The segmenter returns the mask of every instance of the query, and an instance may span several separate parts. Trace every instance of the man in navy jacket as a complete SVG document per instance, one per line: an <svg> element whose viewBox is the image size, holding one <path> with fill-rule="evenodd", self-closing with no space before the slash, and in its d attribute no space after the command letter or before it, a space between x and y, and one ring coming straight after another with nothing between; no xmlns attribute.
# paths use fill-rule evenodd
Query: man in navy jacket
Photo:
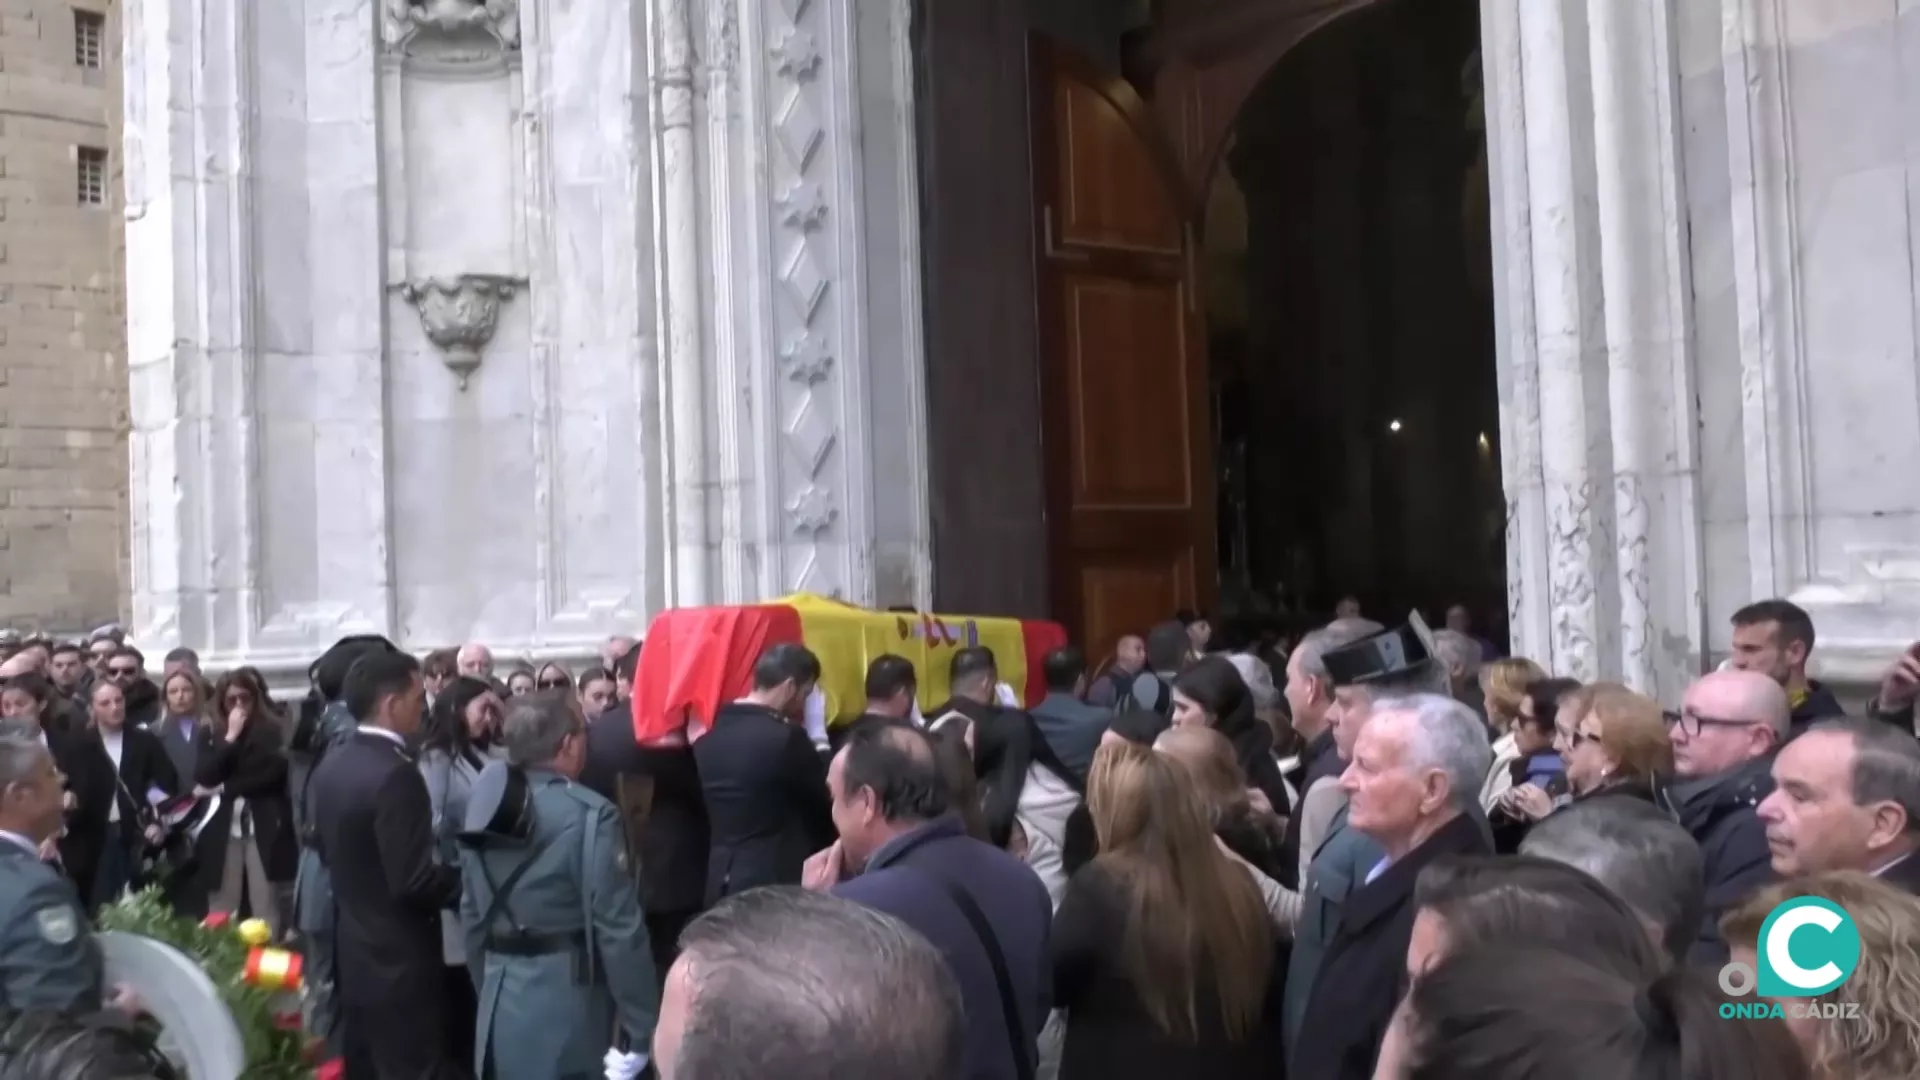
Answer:
<svg viewBox="0 0 1920 1080"><path fill-rule="evenodd" d="M1048 1013L1051 982L1048 953L1052 911L1047 891L1033 871L1012 855L968 836L950 805L929 737L907 723L858 727L831 763L827 779L840 841L808 862L802 883L867 905L898 918L924 935L944 954L960 986L967 1022L965 1075L976 1080L1023 1080L1034 1075L1037 1038Z"/></svg>

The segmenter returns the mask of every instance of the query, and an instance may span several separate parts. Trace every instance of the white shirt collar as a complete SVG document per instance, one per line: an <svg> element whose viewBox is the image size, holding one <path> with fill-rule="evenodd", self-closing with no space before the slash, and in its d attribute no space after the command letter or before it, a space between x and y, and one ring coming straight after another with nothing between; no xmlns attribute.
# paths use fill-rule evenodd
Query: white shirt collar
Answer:
<svg viewBox="0 0 1920 1080"><path fill-rule="evenodd" d="M371 733L389 740L404 750L408 747L404 737L393 731L375 725L359 724L356 729L362 733Z"/></svg>
<svg viewBox="0 0 1920 1080"><path fill-rule="evenodd" d="M1891 860L1872 872L1872 877L1880 877L1889 871L1913 858L1914 852L1909 852Z"/></svg>
<svg viewBox="0 0 1920 1080"><path fill-rule="evenodd" d="M38 858L39 854L39 846L23 835L5 830L0 830L0 842L11 842Z"/></svg>

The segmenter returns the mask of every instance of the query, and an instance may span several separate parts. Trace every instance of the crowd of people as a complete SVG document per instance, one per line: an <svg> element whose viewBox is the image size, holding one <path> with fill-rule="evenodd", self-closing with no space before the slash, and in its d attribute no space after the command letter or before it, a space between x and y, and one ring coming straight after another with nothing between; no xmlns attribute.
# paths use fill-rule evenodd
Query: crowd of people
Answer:
<svg viewBox="0 0 1920 1080"><path fill-rule="evenodd" d="M183 912L257 915L306 953L308 1027L344 1057L348 1078L445 1077L882 1078L1343 1077L1719 1077L1891 1080L1920 1072L1920 744L1914 737L1920 646L1898 658L1860 717L1806 675L1815 633L1805 611L1774 599L1736 613L1730 662L1692 683L1675 709L1614 683L1582 684L1500 652L1451 611L1444 630L1376 624L1350 605L1297 640L1235 633L1229 646L1191 615L1125 638L1097 667L1072 645L1041 658L1048 694L1021 708L987 648L954 648L946 659L950 699L924 703L914 664L891 654L869 660L863 708L808 730L822 661L800 644L773 645L757 659L746 695L719 708L700 737L638 742L630 701L642 646L611 639L601 669L515 668L502 679L479 644L415 659L380 638L345 639L314 664L308 701L284 714L246 668L207 682L190 652L168 654L156 686L139 654L109 627L77 645L0 636L0 937L0 1007L87 1015L114 998L70 925L131 887L154 884Z"/></svg>

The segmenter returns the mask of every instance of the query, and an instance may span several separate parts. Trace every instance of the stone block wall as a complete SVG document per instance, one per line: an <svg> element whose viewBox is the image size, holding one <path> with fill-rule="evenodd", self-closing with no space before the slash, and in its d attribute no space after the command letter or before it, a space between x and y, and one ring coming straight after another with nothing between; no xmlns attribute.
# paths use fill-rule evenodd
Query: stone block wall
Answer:
<svg viewBox="0 0 1920 1080"><path fill-rule="evenodd" d="M0 0L0 625L41 626L67 632L120 617L126 604L127 486L125 340L118 5L108 0ZM80 156L86 149L105 153L98 205L82 202ZM76 12L101 15L97 66L81 61Z"/></svg>

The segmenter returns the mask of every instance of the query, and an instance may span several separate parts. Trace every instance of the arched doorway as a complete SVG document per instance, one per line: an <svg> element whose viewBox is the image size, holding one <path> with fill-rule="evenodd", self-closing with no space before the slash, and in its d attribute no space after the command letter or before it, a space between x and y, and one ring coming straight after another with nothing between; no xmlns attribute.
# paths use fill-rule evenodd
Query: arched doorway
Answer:
<svg viewBox="0 0 1920 1080"><path fill-rule="evenodd" d="M1033 66L1036 245L1053 606L1094 648L1186 605L1228 614L1328 610L1339 595L1358 592L1376 614L1466 601L1490 623L1505 607L1489 238L1477 56L1478 14L1474 0L1375 0L1328 20L1324 13L1278 21L1235 48L1186 28L1184 40L1206 42L1211 55L1161 57L1166 96L1192 90L1205 66L1245 68L1245 56L1279 57L1236 88L1233 118L1210 143L1204 115L1182 103L1150 101L1158 120L1128 102L1132 89L1047 59L1058 50L1038 46ZM1061 207L1075 201L1128 217L1137 231L1075 241L1060 232ZM1077 96L1094 104L1079 127L1059 121L1059 102ZM1130 266L1162 284L1122 305ZM1084 162L1073 186L1052 164ZM1167 134L1164 117L1192 120Z"/></svg>
<svg viewBox="0 0 1920 1080"><path fill-rule="evenodd" d="M1232 482L1222 487L1223 589L1257 596L1281 583L1310 609L1326 611L1342 593L1358 593L1377 614L1464 602L1489 617L1504 609L1504 501L1500 486L1491 267L1478 54L1478 10L1473 0L1381 0L1329 23L1288 51L1262 78L1240 107L1212 176L1206 236L1211 368L1221 406L1216 463Z"/></svg>

